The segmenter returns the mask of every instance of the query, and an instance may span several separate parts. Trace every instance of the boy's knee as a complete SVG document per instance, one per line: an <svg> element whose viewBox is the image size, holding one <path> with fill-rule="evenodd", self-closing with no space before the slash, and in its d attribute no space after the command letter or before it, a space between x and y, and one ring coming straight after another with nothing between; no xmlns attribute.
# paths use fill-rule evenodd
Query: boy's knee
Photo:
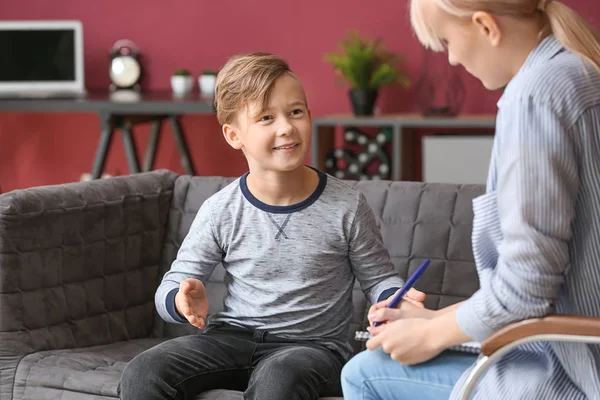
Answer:
<svg viewBox="0 0 600 400"><path fill-rule="evenodd" d="M253 398L254 392L262 395L261 399L281 398L310 399L317 397L320 391L335 392L340 392L339 382L341 369L341 363L333 364L325 357L319 355L320 350L312 349L286 349L264 360L252 375L247 393L249 398ZM291 397L291 392L296 393Z"/></svg>
<svg viewBox="0 0 600 400"><path fill-rule="evenodd" d="M147 369L147 365L145 365L140 354L129 362L126 365L122 373L118 388L118 392L121 399L126 399L133 398L131 394L135 395L137 391L137 386L144 383L141 382L146 375Z"/></svg>
<svg viewBox="0 0 600 400"><path fill-rule="evenodd" d="M159 381L161 363L153 358L150 352L143 352L135 357L127 363L122 373L118 388L118 393L121 399L125 400L139 398L140 393L145 393L152 388L152 385L157 384Z"/></svg>

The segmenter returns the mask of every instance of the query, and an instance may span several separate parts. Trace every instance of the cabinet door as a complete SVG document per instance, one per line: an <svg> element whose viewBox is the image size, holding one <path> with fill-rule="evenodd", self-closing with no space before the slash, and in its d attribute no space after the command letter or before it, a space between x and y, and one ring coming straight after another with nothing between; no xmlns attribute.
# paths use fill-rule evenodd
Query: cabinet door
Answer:
<svg viewBox="0 0 600 400"><path fill-rule="evenodd" d="M423 141L423 182L470 184L485 184L487 177L493 140L493 136L471 136L446 135L442 136L424 136Z"/></svg>

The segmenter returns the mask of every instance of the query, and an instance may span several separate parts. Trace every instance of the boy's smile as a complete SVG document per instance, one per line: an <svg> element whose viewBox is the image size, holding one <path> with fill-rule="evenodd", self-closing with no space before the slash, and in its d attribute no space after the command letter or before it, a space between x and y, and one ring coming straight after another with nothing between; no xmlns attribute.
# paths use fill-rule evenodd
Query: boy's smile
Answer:
<svg viewBox="0 0 600 400"><path fill-rule="evenodd" d="M286 144L281 146L275 147L274 146L274 150L276 150L284 152L292 152L296 150L298 148L299 144L300 143L289 143L291 144Z"/></svg>

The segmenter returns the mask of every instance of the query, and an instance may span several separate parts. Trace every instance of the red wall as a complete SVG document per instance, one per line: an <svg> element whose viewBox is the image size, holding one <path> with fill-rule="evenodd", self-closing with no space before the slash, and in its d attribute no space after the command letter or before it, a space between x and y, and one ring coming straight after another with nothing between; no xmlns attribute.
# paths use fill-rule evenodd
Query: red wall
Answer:
<svg viewBox="0 0 600 400"><path fill-rule="evenodd" d="M362 0L290 2L276 0L236 1L177 0L170 3L156 0L98 1L66 0L0 1L0 17L7 20L30 19L80 19L84 26L86 87L92 89L108 87L108 51L117 39L130 38L141 48L146 64L145 88L169 88L169 77L176 68L189 68L196 76L203 68L219 68L229 56L237 52L262 51L278 53L287 59L304 83L314 116L350 111L345 88L336 85L331 67L322 61L325 52L335 49L338 41L351 28L366 34L382 36L390 49L402 52L408 56L407 68L414 82L421 68L422 49L412 34L408 22L406 1L384 0L369 3ZM95 114L0 113L0 186L3 191L31 186L77 181L82 173L90 172L99 136L99 120ZM185 116L183 122L199 175L239 175L245 171L244 159L225 144L214 116ZM493 113L499 93L488 93L476 80L463 74L468 92L463 111L467 113ZM382 92L379 105L384 112L415 111L412 89L387 88ZM170 129L166 129L155 167L182 172ZM109 174L123 174L128 172L120 135L116 135L106 169ZM594 0L574 0L568 3L598 26L600 11ZM145 146L149 128L135 128L139 147Z"/></svg>

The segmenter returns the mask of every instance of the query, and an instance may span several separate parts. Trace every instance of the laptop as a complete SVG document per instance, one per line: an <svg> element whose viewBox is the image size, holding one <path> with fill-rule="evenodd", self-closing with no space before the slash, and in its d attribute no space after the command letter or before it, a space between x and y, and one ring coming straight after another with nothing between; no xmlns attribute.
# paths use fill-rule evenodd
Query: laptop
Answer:
<svg viewBox="0 0 600 400"><path fill-rule="evenodd" d="M0 98L75 98L85 96L83 56L83 29L80 21L0 21L0 53L2 57L0 61Z"/></svg>

